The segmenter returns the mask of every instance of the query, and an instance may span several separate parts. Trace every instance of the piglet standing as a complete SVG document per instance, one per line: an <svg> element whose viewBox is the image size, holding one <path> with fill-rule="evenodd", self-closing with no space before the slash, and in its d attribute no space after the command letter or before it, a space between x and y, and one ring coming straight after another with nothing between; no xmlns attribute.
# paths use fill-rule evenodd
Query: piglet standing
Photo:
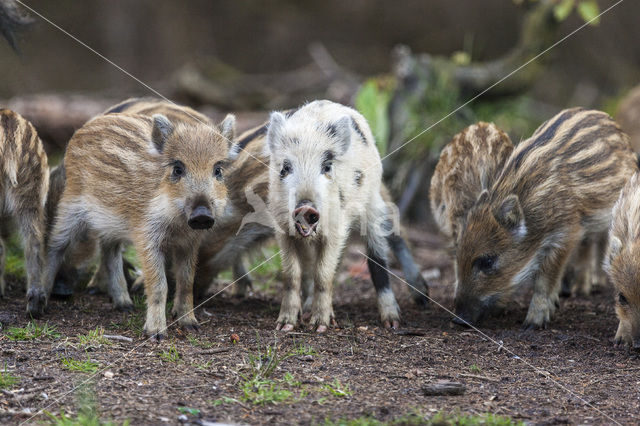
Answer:
<svg viewBox="0 0 640 426"><path fill-rule="evenodd" d="M4 269L6 253L2 236L9 233L7 219L11 216L15 217L24 241L28 292L40 285L43 264L45 220L44 211L46 196L49 186L49 173L48 160L40 139L33 125L17 113L6 109L0 109L0 208L2 212L0 239L0 296L5 297Z"/></svg>
<svg viewBox="0 0 640 426"><path fill-rule="evenodd" d="M276 328L286 331L293 330L301 310L301 286L314 289L309 323L319 332L325 332L334 318L332 304L333 279L351 230L358 229L367 246L368 264L378 297L378 305L383 325L396 328L399 324L399 311L386 269L387 235L391 233L389 211L381 196L382 165L373 137L364 117L351 108L328 101L315 101L300 108L288 116L278 112L272 113L268 127L267 140L270 157L269 209L275 220L276 236L282 252L285 289Z"/></svg>
<svg viewBox="0 0 640 426"><path fill-rule="evenodd" d="M71 243L88 230L99 237L101 254L109 276L109 292L117 305L130 303L122 267L121 244L132 241L140 258L144 275L147 306L145 332L156 339L162 338L166 331L165 307L167 295L166 262L170 258L177 289L172 313L178 317L178 324L187 329L197 328L198 323L193 312L193 279L199 243L225 208L227 193L224 178L235 121L233 115L227 116L219 127L203 124L173 123L160 113L151 117L136 115L110 114L93 119L76 132L69 143L64 160L66 181L48 247L48 263L42 286L33 286L28 293L28 310L34 317L42 314L56 274Z"/></svg>

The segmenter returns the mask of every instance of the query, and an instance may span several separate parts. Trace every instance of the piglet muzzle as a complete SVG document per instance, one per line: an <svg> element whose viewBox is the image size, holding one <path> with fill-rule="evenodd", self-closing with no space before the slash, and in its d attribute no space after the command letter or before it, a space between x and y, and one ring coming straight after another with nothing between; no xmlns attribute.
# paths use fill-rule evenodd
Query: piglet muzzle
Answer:
<svg viewBox="0 0 640 426"><path fill-rule="evenodd" d="M204 206L197 206L192 212L190 216L188 221L188 225L193 229L201 230L204 229L209 229L213 226L215 221L209 208Z"/></svg>
<svg viewBox="0 0 640 426"><path fill-rule="evenodd" d="M303 237L308 237L316 230L319 220L320 214L316 208L307 199L298 204L297 208L294 210L293 215L297 232Z"/></svg>

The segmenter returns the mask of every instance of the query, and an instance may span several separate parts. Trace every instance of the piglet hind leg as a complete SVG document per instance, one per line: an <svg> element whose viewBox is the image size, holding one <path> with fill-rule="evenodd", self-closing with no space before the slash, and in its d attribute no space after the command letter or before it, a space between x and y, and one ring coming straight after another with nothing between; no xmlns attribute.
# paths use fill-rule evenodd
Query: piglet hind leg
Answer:
<svg viewBox="0 0 640 426"><path fill-rule="evenodd" d="M63 199L59 206L57 219L48 243L46 265L43 276L36 279L31 279L28 284L27 297L27 312L31 317L38 318L42 316L54 283L55 278L63 262L65 254L71 243L86 229L86 225L84 211L81 204L68 203Z"/></svg>
<svg viewBox="0 0 640 426"><path fill-rule="evenodd" d="M177 320L179 326L188 331L197 331L199 328L199 324L195 316L194 310L193 295L195 268L197 256L197 250L186 250L174 249L172 259L172 268L176 283L176 288L172 310L172 314Z"/></svg>
<svg viewBox="0 0 640 426"><path fill-rule="evenodd" d="M101 261L98 272L102 270L101 276L105 283L108 292L116 309L129 312L133 310L133 303L128 292L126 280L124 274L122 252L121 244L110 242L101 242Z"/></svg>
<svg viewBox="0 0 640 426"><path fill-rule="evenodd" d="M429 301L428 296L429 292L427 283L422 276L418 267L405 240L398 234L394 233L386 237L390 247L402 269L405 279L411 286L412 299L420 306L427 307Z"/></svg>
<svg viewBox="0 0 640 426"><path fill-rule="evenodd" d="M301 308L300 288L302 275L302 270L299 259L294 247L285 244L279 244L282 249L282 256L284 283L283 295L280 312L277 321L276 330L287 331L292 331L297 323L298 318Z"/></svg>
<svg viewBox="0 0 640 426"><path fill-rule="evenodd" d="M533 295L530 304L523 326L526 329L542 329L546 328L556 310L559 306L559 298L562 276L569 254L576 243L568 242L562 242L556 246L552 246L548 248L543 248L545 254L542 260L538 274L535 280Z"/></svg>
<svg viewBox="0 0 640 426"><path fill-rule="evenodd" d="M367 258L370 274L377 294L379 311L382 324L386 328L398 328L400 324L400 311L393 291L390 284L387 260L388 246L392 248L402 266L407 279L412 286L428 295L427 287L423 280L403 239L393 231L392 221L389 216L390 212L382 199L378 195L372 204L372 208L368 210L366 229Z"/></svg>

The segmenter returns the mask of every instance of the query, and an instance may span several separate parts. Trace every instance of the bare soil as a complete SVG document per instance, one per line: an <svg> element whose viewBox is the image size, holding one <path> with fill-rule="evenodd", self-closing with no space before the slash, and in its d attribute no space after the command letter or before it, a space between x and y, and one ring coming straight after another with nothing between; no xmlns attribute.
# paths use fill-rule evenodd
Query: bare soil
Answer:
<svg viewBox="0 0 640 426"><path fill-rule="evenodd" d="M7 336L8 328L26 326L23 286L15 282L6 298L0 301L0 349L3 367L20 382L0 392L0 424L46 420L46 416L31 417L40 410L75 414L81 408L84 394L93 395L101 417L120 423L128 419L133 424L149 424L212 421L249 424L314 424L332 420L370 417L387 422L416 412L428 416L440 411L473 414L492 413L533 424L613 424L637 424L640 418L640 361L637 353L613 347L612 338L617 325L610 286L602 286L589 298L566 298L548 330L521 332L521 323L526 313L526 295L502 314L485 321L479 332L451 326L449 313L432 302L425 310L414 304L407 286L395 278L393 286L404 314L402 330L390 331L379 327L374 290L369 280L353 276L363 261L352 248L344 263L335 291L334 308L339 327L319 336L304 328L288 334L273 331L279 307L278 284L264 291L258 281L254 292L242 300L224 292L195 313L202 325L195 342L173 326L167 340L155 345L138 334L144 310L128 313L114 312L108 297L79 294L71 301L51 300L47 318L61 337L12 342ZM410 233L416 256L427 275L439 270L441 277L430 279L432 297L445 307L452 307L452 270L440 238L414 228ZM294 352L298 353L280 361L269 380L278 388L293 392L284 402L258 405L244 399L240 386L252 373L251 364L278 359ZM106 334L129 336L132 342L112 340L112 344L81 345L77 337L97 328L103 326ZM462 395L425 396L421 388L439 381L461 382L466 390ZM62 358L88 359L100 365L97 375L64 369ZM171 361L174 349L180 357Z"/></svg>

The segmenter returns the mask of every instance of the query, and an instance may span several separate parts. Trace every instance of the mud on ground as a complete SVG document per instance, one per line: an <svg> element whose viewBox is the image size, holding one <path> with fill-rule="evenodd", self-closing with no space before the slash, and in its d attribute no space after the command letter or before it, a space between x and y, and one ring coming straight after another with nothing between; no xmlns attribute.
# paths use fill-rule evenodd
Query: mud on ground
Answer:
<svg viewBox="0 0 640 426"><path fill-rule="evenodd" d="M47 318L56 335L18 341L9 339L29 322L24 313L23 287L13 282L7 298L0 300L0 349L4 379L10 376L16 379L0 390L0 424L16 424L26 420L47 420L46 415L31 419L31 415L44 408L57 417L62 409L69 417L88 412L118 423L147 424L212 421L251 424L306 424L371 417L382 421L405 419L414 412L427 417L441 411L468 414L492 413L533 424L610 424L614 421L635 425L640 417L640 361L636 353L614 348L611 341L617 325L609 286L602 286L592 297L566 299L548 330L523 332L520 325L527 311L524 301L515 303L504 314L487 320L480 329L484 334L451 326L449 313L432 303L424 310L414 304L406 285L395 279L393 285L403 312L403 329L393 332L379 327L374 291L369 281L357 276L363 261L352 248L342 268L334 296L334 309L339 326L321 337L304 328L288 334L273 331L279 307L279 277L274 272L256 276L255 291L243 300L224 292L195 313L202 324L199 334L186 336L173 326L168 339L159 344L148 342L140 334L145 309L139 299L135 313L114 312L107 297L79 294L71 301L51 301ZM414 229L411 234L417 257L426 274L431 276L431 297L446 307L451 307L452 268L439 238ZM422 386L440 381L461 382L467 390L459 396L425 396ZM100 337L100 333L129 337L129 341Z"/></svg>

